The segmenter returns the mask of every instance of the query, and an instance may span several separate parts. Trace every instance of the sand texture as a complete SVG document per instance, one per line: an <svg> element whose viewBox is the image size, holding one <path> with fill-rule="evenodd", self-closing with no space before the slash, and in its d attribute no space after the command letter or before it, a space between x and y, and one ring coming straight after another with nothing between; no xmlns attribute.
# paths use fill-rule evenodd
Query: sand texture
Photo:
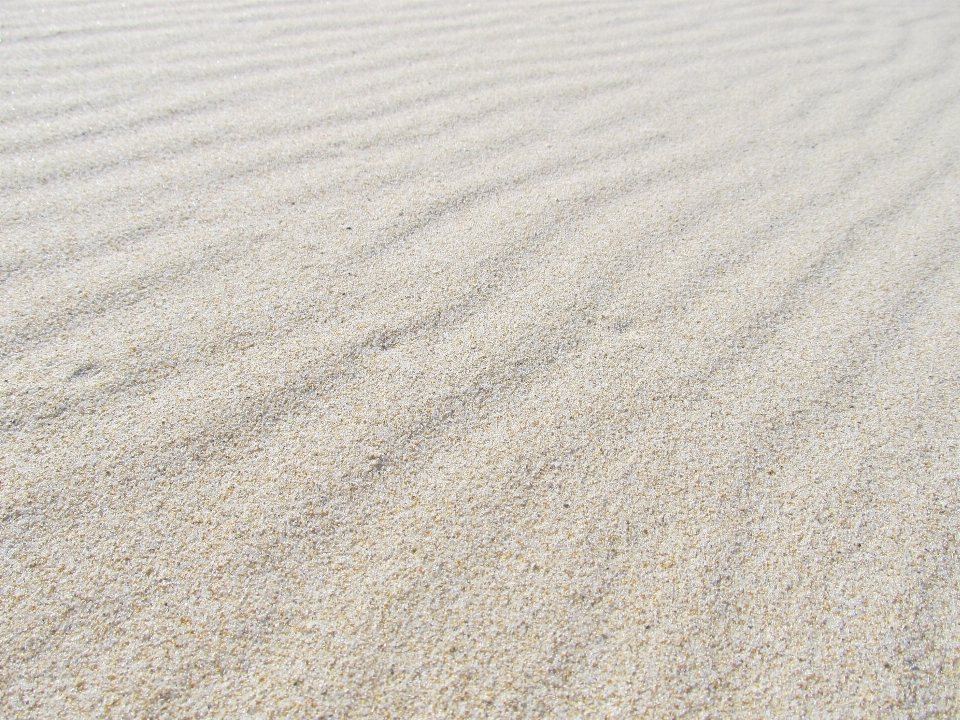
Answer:
<svg viewBox="0 0 960 720"><path fill-rule="evenodd" d="M960 716L960 8L955 0L715 0L656 2L331 2L3 0L0 12L0 710L3 718L325 717L927 718Z"/></svg>

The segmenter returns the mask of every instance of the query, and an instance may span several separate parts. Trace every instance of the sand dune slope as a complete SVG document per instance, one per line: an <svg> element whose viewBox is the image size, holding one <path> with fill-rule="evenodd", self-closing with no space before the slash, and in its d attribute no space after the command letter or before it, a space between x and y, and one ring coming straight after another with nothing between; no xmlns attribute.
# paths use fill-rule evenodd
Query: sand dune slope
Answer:
<svg viewBox="0 0 960 720"><path fill-rule="evenodd" d="M5 0L0 7L0 709L2 717L944 717L960 715L960 9L951 1L432 2L403 3Z"/></svg>

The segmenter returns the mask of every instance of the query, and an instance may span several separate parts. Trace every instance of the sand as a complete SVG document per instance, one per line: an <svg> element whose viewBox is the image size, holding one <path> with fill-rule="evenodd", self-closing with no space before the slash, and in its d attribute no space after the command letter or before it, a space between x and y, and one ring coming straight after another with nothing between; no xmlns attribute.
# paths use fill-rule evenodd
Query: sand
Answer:
<svg viewBox="0 0 960 720"><path fill-rule="evenodd" d="M728 717L914 718L960 716L960 7L953 0L617 2L122 2L5 0L0 7L0 541L0 714L4 717Z"/></svg>

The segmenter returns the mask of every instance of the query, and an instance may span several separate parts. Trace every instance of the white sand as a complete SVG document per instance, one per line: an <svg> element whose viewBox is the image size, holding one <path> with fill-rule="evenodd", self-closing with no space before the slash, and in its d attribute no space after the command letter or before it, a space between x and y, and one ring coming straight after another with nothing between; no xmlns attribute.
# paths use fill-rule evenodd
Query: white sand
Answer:
<svg viewBox="0 0 960 720"><path fill-rule="evenodd" d="M0 443L2 570L0 577L0 717L227 717L943 717L960 715L960 13L956 0L735 1L586 3L122 2L5 0L0 6Z"/></svg>

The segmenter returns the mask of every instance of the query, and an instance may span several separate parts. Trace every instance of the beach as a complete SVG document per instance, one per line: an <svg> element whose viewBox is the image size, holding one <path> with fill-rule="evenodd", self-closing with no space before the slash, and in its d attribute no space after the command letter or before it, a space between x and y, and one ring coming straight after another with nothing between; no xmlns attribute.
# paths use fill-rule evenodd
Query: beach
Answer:
<svg viewBox="0 0 960 720"><path fill-rule="evenodd" d="M713 717L928 718L960 715L960 6L945 0L735 0L655 2L315 2L10 0L0 11L0 715L12 718L83 717Z"/></svg>

